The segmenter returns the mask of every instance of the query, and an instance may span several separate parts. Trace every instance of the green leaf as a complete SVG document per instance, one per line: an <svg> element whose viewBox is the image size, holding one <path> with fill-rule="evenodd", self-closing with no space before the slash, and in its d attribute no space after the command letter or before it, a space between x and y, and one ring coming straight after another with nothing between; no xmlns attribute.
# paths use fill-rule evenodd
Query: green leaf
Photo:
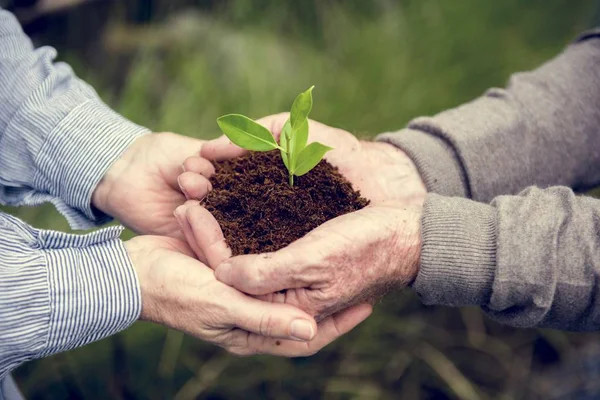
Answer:
<svg viewBox="0 0 600 400"><path fill-rule="evenodd" d="M308 119L305 119L303 124L302 124L295 130L291 131L291 140L289 146L289 151L292 157L293 165L295 165L299 155L306 146L308 140L309 128L308 123Z"/></svg>
<svg viewBox="0 0 600 400"><path fill-rule="evenodd" d="M305 174L314 168L328 151L332 150L332 148L317 142L313 142L303 149L298 156L295 171L294 169L293 174L297 176L301 176Z"/></svg>
<svg viewBox="0 0 600 400"><path fill-rule="evenodd" d="M269 130L251 119L242 115L236 114L228 114L217 119L217 122L222 132L235 144L245 149L256 151L269 151L275 149L281 148L276 142L273 136Z"/></svg>
<svg viewBox="0 0 600 400"><path fill-rule="evenodd" d="M292 130L297 130L304 122L307 118L312 108L312 92L314 85L306 91L298 95L294 101L291 108L291 113L290 118Z"/></svg>
<svg viewBox="0 0 600 400"><path fill-rule="evenodd" d="M279 143L281 147L281 156L285 166L289 172L290 168L288 161L288 156L287 151L288 153L289 142L288 137L291 136L291 126L289 118L284 125L281 132L280 137Z"/></svg>

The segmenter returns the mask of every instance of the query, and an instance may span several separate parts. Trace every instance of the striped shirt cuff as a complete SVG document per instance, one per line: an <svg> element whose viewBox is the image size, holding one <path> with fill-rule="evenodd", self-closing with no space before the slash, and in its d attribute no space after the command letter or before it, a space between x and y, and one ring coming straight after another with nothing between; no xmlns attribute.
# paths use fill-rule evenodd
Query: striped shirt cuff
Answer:
<svg viewBox="0 0 600 400"><path fill-rule="evenodd" d="M122 231L122 227L112 227L84 236L70 235L58 232L40 231L39 239L43 247L48 269L48 278L50 290L51 306L49 341L43 356L72 349L109 336L125 329L137 320L141 312L141 295L136 274L122 242L119 238Z"/></svg>
<svg viewBox="0 0 600 400"><path fill-rule="evenodd" d="M148 131L148 130L129 121L98 100L92 99L82 104L70 112L52 131L42 146L37 158L37 170L34 177L33 186L60 199L53 202L75 229L88 229L108 221L110 217L95 209L91 203L92 195L96 187L109 168L124 152L134 140Z"/></svg>
<svg viewBox="0 0 600 400"><path fill-rule="evenodd" d="M126 328L139 318L142 302L137 276L122 242L119 238L123 228L113 227L86 235L74 235L58 232L34 229L13 217L0 213L0 380L21 363L78 347L114 334Z"/></svg>

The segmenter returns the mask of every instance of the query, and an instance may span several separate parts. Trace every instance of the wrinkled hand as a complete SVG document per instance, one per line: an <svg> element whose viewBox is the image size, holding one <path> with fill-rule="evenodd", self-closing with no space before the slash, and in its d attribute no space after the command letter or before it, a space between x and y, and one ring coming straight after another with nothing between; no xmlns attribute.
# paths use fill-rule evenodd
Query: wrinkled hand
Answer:
<svg viewBox="0 0 600 400"><path fill-rule="evenodd" d="M215 279L214 271L192 257L193 253L185 243L176 239L153 236L139 236L125 243L127 251L139 278L143 302L141 319L159 323L187 333L201 339L218 345L237 355L247 355L264 353L287 356L305 356L313 354L326 344L353 328L371 314L371 306L364 304L344 311L317 324L310 315L290 305L269 303L245 295Z"/></svg>
<svg viewBox="0 0 600 400"><path fill-rule="evenodd" d="M285 248L275 252L257 255L246 255L230 258L231 252L224 244L224 237L217 222L208 211L201 207L186 205L178 209L186 239L192 244L195 250L204 254L211 267L215 268L215 275L218 280L241 291L265 300L297 306L319 320L355 304L371 301L380 297L392 288L400 288L413 281L417 274L420 255L420 206L408 206L398 203L391 203L384 205L372 206L336 218L325 223Z"/></svg>
<svg viewBox="0 0 600 400"><path fill-rule="evenodd" d="M96 208L118 219L125 225L138 233L162 235L182 238L177 222L172 214L175 208L185 202L185 197L182 193L178 184L178 177L181 173L184 160L192 155L198 155L203 141L171 133L159 133L143 136L135 140L119 160L113 164L93 193L92 202ZM187 165L194 174L194 189L196 193L207 193L211 186L206 178L215 172L210 161L197 157Z"/></svg>

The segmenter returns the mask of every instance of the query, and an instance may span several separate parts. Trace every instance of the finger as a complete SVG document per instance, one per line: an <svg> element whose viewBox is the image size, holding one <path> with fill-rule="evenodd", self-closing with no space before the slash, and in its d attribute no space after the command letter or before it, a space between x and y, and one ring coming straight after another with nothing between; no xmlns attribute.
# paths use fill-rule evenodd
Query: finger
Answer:
<svg viewBox="0 0 600 400"><path fill-rule="evenodd" d="M303 342L288 340L278 340L250 333L247 337L247 346L248 352L254 354L259 353L290 357L306 357L314 354L338 338L350 331L370 316L372 312L372 306L366 303L351 307L345 310L331 316L319 323L317 327L317 334L314 339L308 342Z"/></svg>
<svg viewBox="0 0 600 400"><path fill-rule="evenodd" d="M240 329L264 338L274 338L291 340L296 341L310 341L314 339L317 334L317 324L313 317L301 310L288 304L281 304L264 302L245 295L240 295L238 299L233 301L230 299L229 307L234 310L233 319L233 326Z"/></svg>
<svg viewBox="0 0 600 400"><path fill-rule="evenodd" d="M179 187L188 200L200 200L207 196L212 189L212 185L208 179L204 176L198 173L194 172L184 172L178 177L178 181Z"/></svg>
<svg viewBox="0 0 600 400"><path fill-rule="evenodd" d="M205 256L208 264L213 269L231 257L232 253L231 250L227 244L219 223L209 211L202 207L190 207L186 212L186 218L191 229L194 242Z"/></svg>
<svg viewBox="0 0 600 400"><path fill-rule="evenodd" d="M186 159L183 164L182 167L183 172L194 172L202 175L207 178L209 178L215 173L215 169L211 162L199 156L193 156Z"/></svg>
<svg viewBox="0 0 600 400"><path fill-rule="evenodd" d="M180 227L182 233L188 245L193 251L195 255L202 263L206 264L208 263L206 257L201 249L196 242L192 229L186 217L186 213L188 208L195 207L201 207L198 201L192 200L188 200L184 205L180 206L175 210L174 215Z"/></svg>
<svg viewBox="0 0 600 400"><path fill-rule="evenodd" d="M217 266L214 274L218 280L243 292L253 295L262 295L287 289L302 288L309 288L325 281L324 272L317 254L309 248L305 249L301 240L285 248L272 253L244 255L234 257Z"/></svg>
<svg viewBox="0 0 600 400"><path fill-rule="evenodd" d="M247 153L248 151L234 144L225 136L220 136L222 137L205 142L202 147L200 154L202 157L208 160L212 160L221 161L239 157Z"/></svg>
<svg viewBox="0 0 600 400"><path fill-rule="evenodd" d="M290 113L286 112L285 113L281 113L261 118L255 121L262 125L270 131L278 142L279 138L284 125L289 118Z"/></svg>

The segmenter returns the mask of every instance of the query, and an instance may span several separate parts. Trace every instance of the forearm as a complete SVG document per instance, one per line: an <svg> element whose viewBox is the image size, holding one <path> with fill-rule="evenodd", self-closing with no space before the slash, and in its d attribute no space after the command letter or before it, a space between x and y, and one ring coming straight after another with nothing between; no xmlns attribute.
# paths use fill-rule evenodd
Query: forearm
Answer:
<svg viewBox="0 0 600 400"><path fill-rule="evenodd" d="M0 212L0 380L21 363L78 347L123 330L138 318L141 308L141 300L137 278L122 242L118 239L120 228L112 228L83 236L34 229L14 218Z"/></svg>
<svg viewBox="0 0 600 400"><path fill-rule="evenodd" d="M490 316L504 323L519 327L547 327L569 330L596 330L600 328L600 300L598 296L600 271L600 240L597 223L600 218L600 201L592 198L575 196L569 188L554 187L545 190L531 188L516 196L501 196L488 205L464 199L431 195L425 203L422 225L422 242L421 265L413 287L425 303L456 306L475 305L482 307Z"/></svg>
<svg viewBox="0 0 600 400"><path fill-rule="evenodd" d="M70 67L63 63L53 63L57 51L48 46L35 50L15 19L11 14L0 9L0 203L15 205L33 205L48 201L52 202L67 217L74 228L89 228L107 220L107 216L100 213L91 206L91 196L98 183L114 161L118 159L133 141L147 130L128 121L111 110L102 102L91 87L76 77Z"/></svg>
<svg viewBox="0 0 600 400"><path fill-rule="evenodd" d="M380 135L379 139L400 147L412 157L423 176L429 191L445 195L469 197L486 203L501 194L515 194L532 185L542 186L563 185L578 189L583 189L600 183L600 71L600 30L584 36L554 59L534 71L512 75L507 89L491 89L479 99L430 118L417 118L409 124L408 128L399 132Z"/></svg>

